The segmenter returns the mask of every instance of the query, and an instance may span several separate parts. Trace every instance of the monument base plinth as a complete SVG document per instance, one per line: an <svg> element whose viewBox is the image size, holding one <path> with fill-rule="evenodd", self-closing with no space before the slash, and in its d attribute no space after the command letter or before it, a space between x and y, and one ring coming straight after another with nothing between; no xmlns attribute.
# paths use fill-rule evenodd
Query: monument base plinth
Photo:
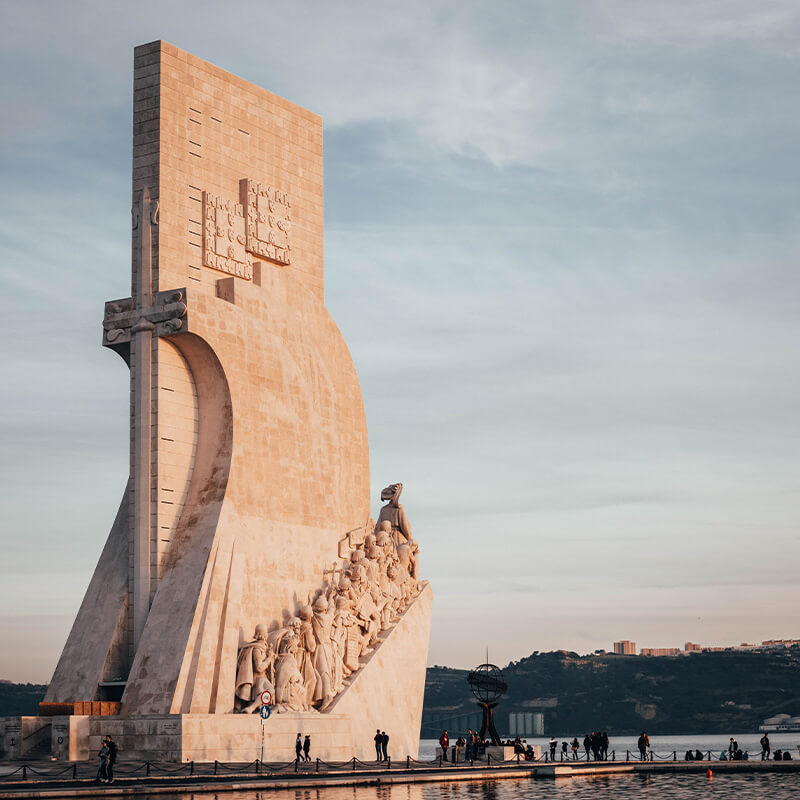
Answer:
<svg viewBox="0 0 800 800"><path fill-rule="evenodd" d="M225 714L190 714L137 717L90 717L88 729L88 747L90 752L99 752L104 735L111 735L118 747L121 758L137 760L185 762L246 762L258 759L269 761L289 761L295 759L295 740L298 733L311 736L311 757L334 761L346 761L355 755L349 715L304 712L275 714L263 722L259 715Z"/></svg>

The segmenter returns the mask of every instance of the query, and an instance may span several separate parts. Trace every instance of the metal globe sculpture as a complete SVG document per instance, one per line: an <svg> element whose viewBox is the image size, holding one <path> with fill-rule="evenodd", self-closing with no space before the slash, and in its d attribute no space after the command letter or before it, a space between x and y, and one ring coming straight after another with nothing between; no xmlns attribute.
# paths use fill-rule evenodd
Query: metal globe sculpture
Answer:
<svg viewBox="0 0 800 800"><path fill-rule="evenodd" d="M508 687L503 677L502 671L496 666L492 664L481 664L468 674L467 679L472 694L479 703L496 703L502 695L506 693Z"/></svg>
<svg viewBox="0 0 800 800"><path fill-rule="evenodd" d="M500 745L500 739L495 727L493 719L493 711L500 697L505 694L508 688L501 671L495 664L483 663L467 674L467 681L471 691L483 713L482 725L479 735L482 740L490 739L493 745Z"/></svg>

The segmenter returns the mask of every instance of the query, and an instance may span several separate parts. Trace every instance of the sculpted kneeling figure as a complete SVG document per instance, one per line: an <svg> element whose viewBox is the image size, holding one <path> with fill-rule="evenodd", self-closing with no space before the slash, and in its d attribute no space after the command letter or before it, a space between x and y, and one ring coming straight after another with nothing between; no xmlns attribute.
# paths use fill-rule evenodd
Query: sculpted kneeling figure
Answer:
<svg viewBox="0 0 800 800"><path fill-rule="evenodd" d="M235 697L235 711L241 713L254 713L261 704L260 696L263 691L270 690L274 700L273 669L275 654L272 647L267 641L267 625L259 624L255 629L253 639L240 647L237 662L237 675Z"/></svg>

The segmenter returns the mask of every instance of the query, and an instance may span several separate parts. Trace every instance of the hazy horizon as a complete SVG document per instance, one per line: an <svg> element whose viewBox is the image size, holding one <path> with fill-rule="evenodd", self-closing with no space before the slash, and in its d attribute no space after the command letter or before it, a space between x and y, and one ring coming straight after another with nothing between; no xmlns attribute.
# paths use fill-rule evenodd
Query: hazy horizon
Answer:
<svg viewBox="0 0 800 800"><path fill-rule="evenodd" d="M128 375L122 360L99 345L103 302L129 293L132 49L160 37L322 115L325 128L326 304L344 334L360 376L370 435L373 515L378 515L380 487L402 480L404 502L435 597L429 663L469 668L489 656L502 665L539 649L587 653L627 638L641 647L682 647L687 640L717 646L800 636L800 530L796 500L800 486L800 306L799 7L792 2L533 2L408 2L402 8L355 1L345 10L317 2L260 5L140 1L134 7L82 0L70 4L6 3L1 6L0 236L1 360L5 379L0 388L0 637L0 678L48 682L119 505L128 471Z"/></svg>

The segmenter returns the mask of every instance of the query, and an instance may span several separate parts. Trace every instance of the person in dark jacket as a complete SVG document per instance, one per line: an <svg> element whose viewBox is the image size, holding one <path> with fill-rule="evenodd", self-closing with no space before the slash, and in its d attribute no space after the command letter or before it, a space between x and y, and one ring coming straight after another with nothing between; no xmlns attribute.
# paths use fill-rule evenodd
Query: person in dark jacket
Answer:
<svg viewBox="0 0 800 800"><path fill-rule="evenodd" d="M382 754L383 760L388 761L388 750L389 736L384 730L381 735L381 740Z"/></svg>
<svg viewBox="0 0 800 800"><path fill-rule="evenodd" d="M376 733L373 738L375 746L376 754L376 761L382 761L382 735L380 729L376 729Z"/></svg>
<svg viewBox="0 0 800 800"><path fill-rule="evenodd" d="M114 765L117 759L117 744L112 740L111 736L107 736L106 739L107 746L109 750L109 757L107 771L108 784L114 782L113 769Z"/></svg>
<svg viewBox="0 0 800 800"><path fill-rule="evenodd" d="M305 735L303 745L304 761L310 761L310 750L311 742L310 735Z"/></svg>
<svg viewBox="0 0 800 800"><path fill-rule="evenodd" d="M296 758L296 762L300 761L302 757L302 751L303 745L302 738L302 734L298 732L295 743Z"/></svg>
<svg viewBox="0 0 800 800"><path fill-rule="evenodd" d="M110 751L107 745L107 741L105 738L102 743L102 747L98 754L99 760L99 765L95 783L96 782L104 783L108 782L108 766L110 755Z"/></svg>

